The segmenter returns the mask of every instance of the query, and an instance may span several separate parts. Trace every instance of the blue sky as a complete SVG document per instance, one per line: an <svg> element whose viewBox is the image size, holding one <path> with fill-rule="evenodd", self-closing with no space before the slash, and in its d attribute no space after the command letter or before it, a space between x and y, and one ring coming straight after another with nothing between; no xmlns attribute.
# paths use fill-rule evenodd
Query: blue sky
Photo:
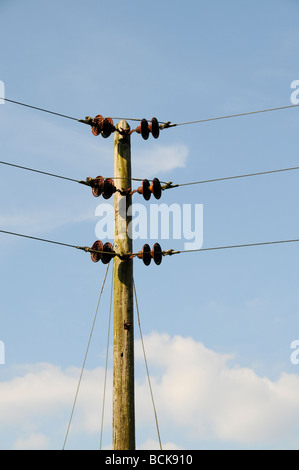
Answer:
<svg viewBox="0 0 299 470"><path fill-rule="evenodd" d="M112 2L67 0L50 2L1 0L1 52L0 79L5 85L5 97L79 118L91 115L145 118L177 123L291 104L291 82L298 79L298 1L192 1ZM290 344L299 337L299 308L297 263L298 245L288 244L176 255L164 258L161 266L145 267L139 259L133 264L144 338L164 449L298 448L299 367L290 362ZM1 285L0 316L0 340L5 344L5 364L0 366L0 448L5 449L61 449L63 442L102 281L106 267L91 262L89 255L73 249L2 235L0 241ZM134 176L182 183L287 167L298 166L298 110L294 109L172 128L162 131L158 140L143 141L139 135L132 134L132 164ZM163 192L162 203L204 204L204 247L298 238L298 175L296 171L179 188ZM92 135L88 126L13 104L0 104L1 160L75 178L113 174L113 136L106 140ZM77 245L92 245L95 240L96 208L100 203L85 186L3 166L0 175L0 228ZM66 448L97 449L99 442L111 276L109 271ZM138 448L157 448L157 438L138 332L136 327L136 438ZM103 447L111 447L111 356L110 352ZM161 240L162 249L182 248L183 240ZM134 245L137 251L148 240L137 240Z"/></svg>

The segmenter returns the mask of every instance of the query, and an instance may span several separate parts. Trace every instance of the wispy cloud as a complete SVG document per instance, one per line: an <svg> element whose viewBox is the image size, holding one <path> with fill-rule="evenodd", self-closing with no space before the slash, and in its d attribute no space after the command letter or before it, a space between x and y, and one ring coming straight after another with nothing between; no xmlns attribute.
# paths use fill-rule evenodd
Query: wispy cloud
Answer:
<svg viewBox="0 0 299 470"><path fill-rule="evenodd" d="M67 212L56 206L49 210L45 209L41 210L33 210L27 213L17 210L9 214L0 214L0 229L5 231L18 233L31 236L46 238L50 238L49 234L54 230L67 226L93 221L96 223L95 215L93 210L76 212L75 206L72 211ZM1 248L10 244L16 242L17 238L3 234L1 234L0 243ZM68 239L69 244L73 242Z"/></svg>
<svg viewBox="0 0 299 470"><path fill-rule="evenodd" d="M40 433L34 433L29 435L29 436L25 438L21 438L17 439L13 446L13 450L42 450L47 449L49 444L49 440L48 437Z"/></svg>
<svg viewBox="0 0 299 470"><path fill-rule="evenodd" d="M174 144L170 145L154 145L149 148L136 150L136 154L132 162L133 174L138 177L148 177L157 175L164 172L169 172L178 168L185 167L188 155L188 147L182 144Z"/></svg>

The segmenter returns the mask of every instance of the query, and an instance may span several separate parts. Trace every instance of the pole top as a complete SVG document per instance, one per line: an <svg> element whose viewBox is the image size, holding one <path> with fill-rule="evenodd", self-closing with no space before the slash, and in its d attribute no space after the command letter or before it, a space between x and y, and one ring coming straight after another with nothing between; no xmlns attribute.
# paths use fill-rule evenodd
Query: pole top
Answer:
<svg viewBox="0 0 299 470"><path fill-rule="evenodd" d="M129 135L130 131L130 126L127 121L123 119L124 120L118 121L120 122L116 124L115 129L119 131L118 134L119 134L119 138L120 140L125 137Z"/></svg>

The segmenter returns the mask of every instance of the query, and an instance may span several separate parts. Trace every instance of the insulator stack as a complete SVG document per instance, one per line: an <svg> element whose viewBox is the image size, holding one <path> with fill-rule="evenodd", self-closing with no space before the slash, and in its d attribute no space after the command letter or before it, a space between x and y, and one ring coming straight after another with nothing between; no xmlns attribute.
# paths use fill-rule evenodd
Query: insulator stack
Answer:
<svg viewBox="0 0 299 470"><path fill-rule="evenodd" d="M106 242L103 247L103 251L102 258L101 260L103 264L108 264L115 255L112 244L110 242Z"/></svg>
<svg viewBox="0 0 299 470"><path fill-rule="evenodd" d="M143 250L139 252L137 256L138 258L143 260L143 263L147 266L151 263L151 259L152 259L150 246L147 244L145 244L142 249Z"/></svg>
<svg viewBox="0 0 299 470"><path fill-rule="evenodd" d="M92 123L91 128L93 135L98 136L102 131L103 125L103 121L104 119L102 115L97 115L92 119Z"/></svg>
<svg viewBox="0 0 299 470"><path fill-rule="evenodd" d="M138 258L143 260L143 263L147 266L151 265L150 264L152 259L154 260L155 264L160 265L162 261L162 257L163 255L161 247L159 243L155 243L152 250L151 250L149 245L145 244L142 249L137 255Z"/></svg>
<svg viewBox="0 0 299 470"><path fill-rule="evenodd" d="M160 129L158 121L155 117L153 117L149 125L148 121L146 119L142 119L139 126L134 130L141 135L145 141L146 140L150 137L149 136L150 132L155 139L157 139L158 138L160 133Z"/></svg>
<svg viewBox="0 0 299 470"><path fill-rule="evenodd" d="M92 190L92 194L96 197L98 197L102 195L104 199L108 199L116 192L116 188L114 184L114 182L112 178L108 178L104 179L102 176L98 176L95 178L90 180L89 185L91 186Z"/></svg>
<svg viewBox="0 0 299 470"><path fill-rule="evenodd" d="M115 131L115 129L112 118L105 118L103 122L102 135L103 138L108 138L111 134L111 133Z"/></svg>
<svg viewBox="0 0 299 470"><path fill-rule="evenodd" d="M139 194L142 194L145 200L149 200L151 196L151 192L149 188L150 188L150 182L146 179L145 178L142 182L142 185L135 191Z"/></svg>
<svg viewBox="0 0 299 470"><path fill-rule="evenodd" d="M103 264L108 264L115 255L112 244L109 242L107 242L103 245L102 241L98 240L92 245L91 250L91 260L94 262L102 261Z"/></svg>
<svg viewBox="0 0 299 470"><path fill-rule="evenodd" d="M116 188L115 186L112 178L107 178L104 183L103 197L104 199L108 199L116 192Z"/></svg>
<svg viewBox="0 0 299 470"><path fill-rule="evenodd" d="M143 196L145 200L149 200L151 196L152 193L156 199L160 199L161 198L162 190L161 184L158 178L154 178L151 185L147 179L146 179L142 181L142 184L137 190L133 191L136 192L143 195Z"/></svg>
<svg viewBox="0 0 299 470"><path fill-rule="evenodd" d="M93 180L91 182L92 193L95 197L99 197L102 193L103 195L104 187L104 183L105 181L103 177L102 176L98 176Z"/></svg>
<svg viewBox="0 0 299 470"><path fill-rule="evenodd" d="M115 129L112 118L105 118L104 119L102 115L98 115L92 119L91 124L91 128L93 135L97 136L101 134L103 138L108 138Z"/></svg>
<svg viewBox="0 0 299 470"><path fill-rule="evenodd" d="M158 178L154 178L152 182L152 184L149 189L156 199L160 199L161 197L162 190L161 188L161 184Z"/></svg>

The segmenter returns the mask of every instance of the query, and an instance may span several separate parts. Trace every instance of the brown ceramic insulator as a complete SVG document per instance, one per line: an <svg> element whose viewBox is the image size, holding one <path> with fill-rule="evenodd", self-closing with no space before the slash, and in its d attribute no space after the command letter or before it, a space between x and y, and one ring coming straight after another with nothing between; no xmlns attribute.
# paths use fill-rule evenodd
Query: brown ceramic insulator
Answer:
<svg viewBox="0 0 299 470"><path fill-rule="evenodd" d="M104 199L108 199L116 192L116 188L114 184L114 182L112 178L107 178L104 183L103 196Z"/></svg>
<svg viewBox="0 0 299 470"><path fill-rule="evenodd" d="M141 134L144 140L147 140L149 136L149 127L148 122L146 119L142 119L140 123L140 126L137 127L136 130L137 133Z"/></svg>
<svg viewBox="0 0 299 470"><path fill-rule="evenodd" d="M144 264L147 266L151 263L151 258L152 258L150 246L147 244L145 244L142 249L142 251L137 254L138 258L142 259Z"/></svg>
<svg viewBox="0 0 299 470"><path fill-rule="evenodd" d="M111 135L112 131L113 133L115 129L113 122L114 121L110 118L105 118L103 122L102 133L102 137L107 138Z"/></svg>
<svg viewBox="0 0 299 470"><path fill-rule="evenodd" d="M154 262L158 265L160 265L162 261L162 251L161 247L159 243L155 243L153 247L153 250L151 251L151 255L154 260Z"/></svg>
<svg viewBox="0 0 299 470"><path fill-rule="evenodd" d="M92 189L92 194L96 197L98 197L103 193L104 189L104 179L102 176L98 176L92 181L91 185Z"/></svg>
<svg viewBox="0 0 299 470"><path fill-rule="evenodd" d="M102 115L97 115L93 120L93 124L91 127L91 128L93 135L97 136L102 132L103 126L103 120L104 120Z"/></svg>
<svg viewBox="0 0 299 470"><path fill-rule="evenodd" d="M150 185L149 181L146 179L142 181L142 184L137 190L138 193L143 195L143 196L145 200L149 200L151 196Z"/></svg>
<svg viewBox="0 0 299 470"><path fill-rule="evenodd" d="M115 254L112 244L110 242L106 242L103 247L103 249L102 260L103 264L108 264L114 256Z"/></svg>
<svg viewBox="0 0 299 470"><path fill-rule="evenodd" d="M93 245L91 249L97 251L102 252L103 250L103 243L99 240L97 240ZM102 259L102 253L97 253L91 252L91 259L93 262L97 262Z"/></svg>
<svg viewBox="0 0 299 470"><path fill-rule="evenodd" d="M149 125L149 130L155 139L157 139L158 138L160 133L160 129L158 121L155 117L153 117L150 124Z"/></svg>
<svg viewBox="0 0 299 470"><path fill-rule="evenodd" d="M150 185L150 190L153 194L156 199L160 199L161 197L162 191L161 184L158 178L154 178L152 182L152 185Z"/></svg>

